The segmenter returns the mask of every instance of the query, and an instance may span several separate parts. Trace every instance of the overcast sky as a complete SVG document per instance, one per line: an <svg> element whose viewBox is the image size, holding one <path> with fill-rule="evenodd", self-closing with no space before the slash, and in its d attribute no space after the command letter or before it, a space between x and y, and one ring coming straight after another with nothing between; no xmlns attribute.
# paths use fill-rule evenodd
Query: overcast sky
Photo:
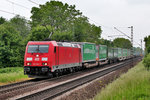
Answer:
<svg viewBox="0 0 150 100"><path fill-rule="evenodd" d="M103 31L102 34L102 38L103 38L111 40L118 37L113 37L111 38L107 36L118 35L122 35L121 33L114 29L114 27L116 27L123 32L130 36L131 31L130 30L132 29L126 28L132 26L134 27L134 46L138 46L137 41L140 45L140 39L144 40L144 37L150 35L150 0L59 0L65 3L67 3L71 5L76 5L76 9L77 9L84 13L82 14L89 18L90 23L93 23L98 26L101 26ZM0 16L2 16L5 18L9 19L13 17L15 15L2 12L2 10L5 11L17 14L19 14L22 16L24 16L29 19L31 15L30 11L33 6L39 7L38 6L37 4L44 4L44 3L49 0L31 0L35 2L35 3L30 2L30 0L1 0L0 3ZM16 4L18 4L23 6L25 7L21 7ZM15 2L13 3L7 2L9 1ZM126 37L124 36L118 36L121 37Z"/></svg>

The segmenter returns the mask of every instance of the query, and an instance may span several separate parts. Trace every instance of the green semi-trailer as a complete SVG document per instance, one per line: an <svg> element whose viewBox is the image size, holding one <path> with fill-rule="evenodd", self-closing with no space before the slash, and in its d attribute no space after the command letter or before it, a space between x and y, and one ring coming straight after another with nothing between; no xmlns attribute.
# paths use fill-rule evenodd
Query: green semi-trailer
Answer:
<svg viewBox="0 0 150 100"><path fill-rule="evenodd" d="M126 59L128 55L127 53L127 49L123 49L123 59Z"/></svg>
<svg viewBox="0 0 150 100"><path fill-rule="evenodd" d="M96 44L95 43L81 42L72 42L78 44L79 44L81 48L82 60L83 64L85 62L96 62L96 53L98 53L98 51L96 49Z"/></svg>
<svg viewBox="0 0 150 100"><path fill-rule="evenodd" d="M121 61L123 60L123 53L122 48L118 48L118 60Z"/></svg>
<svg viewBox="0 0 150 100"><path fill-rule="evenodd" d="M118 48L118 58L122 58L123 54L122 53L122 49L120 48Z"/></svg>
<svg viewBox="0 0 150 100"><path fill-rule="evenodd" d="M82 55L83 59L82 57L83 62L96 61L96 44L92 43L83 43L81 47L82 51L82 53L83 57Z"/></svg>
<svg viewBox="0 0 150 100"><path fill-rule="evenodd" d="M113 60L114 56L114 52L113 48L109 47L108 48L108 52L107 50L108 55L107 53L108 57L109 63L112 63L114 59Z"/></svg>
<svg viewBox="0 0 150 100"><path fill-rule="evenodd" d="M107 54L107 46L105 45L99 45L99 59L100 61L105 60L106 60L108 55Z"/></svg>
<svg viewBox="0 0 150 100"><path fill-rule="evenodd" d="M114 49L113 53L114 51L114 58L117 58L118 56L118 48L114 48L113 51Z"/></svg>
<svg viewBox="0 0 150 100"><path fill-rule="evenodd" d="M96 60L98 56L95 54L98 54L98 49L95 43L83 42L71 42L74 43L79 44L81 48L82 60L82 65L86 67L87 68L93 67L98 65L98 61Z"/></svg>

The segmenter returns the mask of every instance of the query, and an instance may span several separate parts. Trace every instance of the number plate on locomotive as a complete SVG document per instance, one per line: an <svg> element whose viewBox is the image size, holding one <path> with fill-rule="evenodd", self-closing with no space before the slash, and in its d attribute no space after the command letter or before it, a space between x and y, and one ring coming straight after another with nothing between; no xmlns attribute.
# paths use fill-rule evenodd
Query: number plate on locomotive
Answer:
<svg viewBox="0 0 150 100"><path fill-rule="evenodd" d="M36 66L41 64L37 63L33 63L33 65L34 65Z"/></svg>

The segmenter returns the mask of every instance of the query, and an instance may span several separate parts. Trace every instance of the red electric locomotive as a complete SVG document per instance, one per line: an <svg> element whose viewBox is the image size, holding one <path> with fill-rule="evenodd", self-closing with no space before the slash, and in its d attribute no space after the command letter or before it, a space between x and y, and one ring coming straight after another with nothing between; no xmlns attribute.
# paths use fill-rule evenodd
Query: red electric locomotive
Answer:
<svg viewBox="0 0 150 100"><path fill-rule="evenodd" d="M79 69L82 65L81 49L79 45L77 44L68 43L64 42L48 41L42 41L38 42L31 41L27 43L24 59L24 73L28 75L30 77L36 77L47 76L52 77L50 76L56 75L59 73L66 71L72 71L76 69Z"/></svg>

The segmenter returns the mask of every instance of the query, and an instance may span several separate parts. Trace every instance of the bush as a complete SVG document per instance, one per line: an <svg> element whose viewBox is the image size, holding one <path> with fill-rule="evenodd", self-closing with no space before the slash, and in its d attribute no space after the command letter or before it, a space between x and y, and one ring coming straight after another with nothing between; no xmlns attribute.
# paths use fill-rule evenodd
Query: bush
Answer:
<svg viewBox="0 0 150 100"><path fill-rule="evenodd" d="M147 55L146 55L143 61L144 66L147 68L148 71L150 67L150 54L149 54Z"/></svg>

